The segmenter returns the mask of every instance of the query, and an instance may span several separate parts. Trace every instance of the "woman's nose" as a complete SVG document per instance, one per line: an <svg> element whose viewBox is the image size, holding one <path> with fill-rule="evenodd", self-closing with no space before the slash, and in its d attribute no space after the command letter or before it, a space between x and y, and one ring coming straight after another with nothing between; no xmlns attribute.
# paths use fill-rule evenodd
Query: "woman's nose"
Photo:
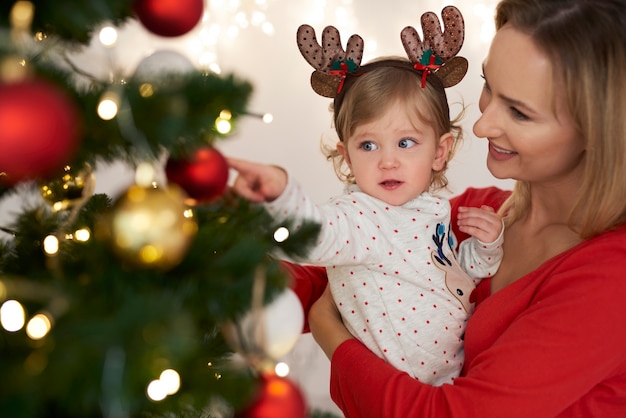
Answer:
<svg viewBox="0 0 626 418"><path fill-rule="evenodd" d="M493 138L501 135L501 129L502 115L498 115L497 107L492 103L486 101L484 97L481 97L479 107L481 111L481 115L473 126L473 133L480 138Z"/></svg>

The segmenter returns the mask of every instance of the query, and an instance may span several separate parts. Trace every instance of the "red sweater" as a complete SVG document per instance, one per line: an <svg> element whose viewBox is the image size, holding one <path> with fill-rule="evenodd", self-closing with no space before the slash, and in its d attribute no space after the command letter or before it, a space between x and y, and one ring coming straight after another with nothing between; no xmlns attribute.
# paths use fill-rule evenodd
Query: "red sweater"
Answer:
<svg viewBox="0 0 626 418"><path fill-rule="evenodd" d="M331 362L331 396L349 418L463 417L525 417L581 417L626 418L626 226L589 240L547 261L537 269L491 296L489 280L483 280L477 289L477 306L468 323L465 336L466 363L462 374L453 384L435 387L421 383L388 365L355 339L346 341L336 349ZM296 289L306 310L325 287L325 274L318 268L290 266ZM452 201L453 218L458 206L479 206L485 204L498 209L509 193L495 188L469 189ZM457 238L461 241L465 236L456 230Z"/></svg>

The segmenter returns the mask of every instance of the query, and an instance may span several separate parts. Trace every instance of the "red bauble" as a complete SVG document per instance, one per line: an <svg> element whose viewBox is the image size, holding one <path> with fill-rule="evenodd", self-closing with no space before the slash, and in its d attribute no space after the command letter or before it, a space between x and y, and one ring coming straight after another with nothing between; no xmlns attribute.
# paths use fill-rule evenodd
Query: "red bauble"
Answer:
<svg viewBox="0 0 626 418"><path fill-rule="evenodd" d="M79 143L79 115L76 104L57 86L43 80L31 79L28 80L0 85L0 174L0 183L11 186L23 180L42 178L56 173L66 164L70 163Z"/></svg>
<svg viewBox="0 0 626 418"><path fill-rule="evenodd" d="M261 376L259 389L255 399L249 406L235 414L235 418L306 418L308 414L306 402L301 392L297 386L289 380L285 378L270 374Z"/></svg>
<svg viewBox="0 0 626 418"><path fill-rule="evenodd" d="M228 181L229 171L228 163L222 154L216 149L212 147L206 147L196 151L192 157L188 160L169 158L166 164L165 169L166 176L169 181L178 185L192 198L200 202L206 202L214 199L220 196L224 193Z"/></svg>
<svg viewBox="0 0 626 418"><path fill-rule="evenodd" d="M180 36L188 32L196 26L202 17L204 6L204 0L136 0L133 6L136 16L146 29L157 35L167 37L173 37Z"/></svg>

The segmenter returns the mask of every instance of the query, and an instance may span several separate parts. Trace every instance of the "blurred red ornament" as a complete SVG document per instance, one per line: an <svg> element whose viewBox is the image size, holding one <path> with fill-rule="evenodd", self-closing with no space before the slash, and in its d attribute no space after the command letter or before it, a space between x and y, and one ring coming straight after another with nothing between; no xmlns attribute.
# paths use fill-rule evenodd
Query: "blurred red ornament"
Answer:
<svg viewBox="0 0 626 418"><path fill-rule="evenodd" d="M0 84L0 183L11 186L23 180L43 178L59 171L65 165L70 163L79 143L80 121L77 106L62 89L46 81L33 79L5 84Z"/></svg>
<svg viewBox="0 0 626 418"><path fill-rule="evenodd" d="M235 418L306 418L308 415L308 409L304 398L299 388L288 379L271 374L265 374L261 376L259 388L255 398L249 406L235 414Z"/></svg>
<svg viewBox="0 0 626 418"><path fill-rule="evenodd" d="M216 149L212 147L198 149L189 160L169 158L166 163L165 170L166 176L169 181L178 185L192 198L200 202L205 202L210 201L222 195L226 189L229 173L228 163L222 154Z"/></svg>
<svg viewBox="0 0 626 418"><path fill-rule="evenodd" d="M145 28L156 35L167 37L173 37L180 36L188 32L196 26L202 17L204 6L204 0L136 0L133 6L136 16Z"/></svg>

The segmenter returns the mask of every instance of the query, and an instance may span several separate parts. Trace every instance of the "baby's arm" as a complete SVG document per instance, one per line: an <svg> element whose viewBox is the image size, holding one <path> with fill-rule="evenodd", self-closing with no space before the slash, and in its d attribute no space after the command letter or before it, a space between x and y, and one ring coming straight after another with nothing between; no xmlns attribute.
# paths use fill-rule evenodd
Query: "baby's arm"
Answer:
<svg viewBox="0 0 626 418"><path fill-rule="evenodd" d="M285 189L287 184L287 175L286 171L277 166L262 164L249 161L231 158L227 158L228 165L237 171L238 175L233 184L232 188L237 194L246 199L258 203L271 202L281 195Z"/></svg>
<svg viewBox="0 0 626 418"><path fill-rule="evenodd" d="M484 205L480 208L474 207L459 207L457 217L458 226L460 231L468 234L477 239L483 243L488 244L494 242L500 235L503 228L502 218L490 207Z"/></svg>
<svg viewBox="0 0 626 418"><path fill-rule="evenodd" d="M499 267L503 253L502 247L503 241L503 222L500 216L495 213L493 209L487 206L482 206L481 208L471 207L458 207L457 221L460 231L468 234L472 237L461 242L459 246L459 263L475 282L479 279L493 275Z"/></svg>

